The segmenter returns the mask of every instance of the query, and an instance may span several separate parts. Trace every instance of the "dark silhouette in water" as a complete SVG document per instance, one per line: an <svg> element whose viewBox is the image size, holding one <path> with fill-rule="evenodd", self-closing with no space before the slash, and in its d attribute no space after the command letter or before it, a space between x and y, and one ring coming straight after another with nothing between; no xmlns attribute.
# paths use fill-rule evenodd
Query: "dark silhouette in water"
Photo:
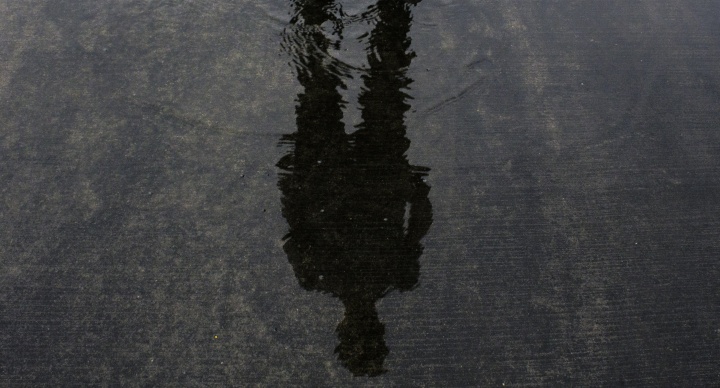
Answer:
<svg viewBox="0 0 720 388"><path fill-rule="evenodd" d="M376 25L368 37L367 58L370 67L361 75L364 85L359 97L362 121L355 132L348 134L342 121L344 103L337 88L345 88L344 78L349 77L351 70L329 55L328 50L339 46L343 25L342 15L333 1L298 1L294 3L295 13L286 44L291 51L298 79L305 91L298 95L297 132L283 136L281 143L292 145L292 151L279 161L283 214L289 225L284 249L301 286L306 289L330 293L341 300L346 308L344 318L336 329L340 342L336 349L340 361L355 375L377 375L384 372L383 364L388 352L384 339L384 326L378 318L375 303L392 290L409 291L417 284L423 247L420 242L432 223L432 211L428 197L429 187L424 181L428 168L409 165L405 154L410 144L403 118L409 107L405 90L411 82L405 74L413 56L408 35L411 19L411 2L380 0L362 16ZM326 34L321 26L332 24L332 34Z"/></svg>

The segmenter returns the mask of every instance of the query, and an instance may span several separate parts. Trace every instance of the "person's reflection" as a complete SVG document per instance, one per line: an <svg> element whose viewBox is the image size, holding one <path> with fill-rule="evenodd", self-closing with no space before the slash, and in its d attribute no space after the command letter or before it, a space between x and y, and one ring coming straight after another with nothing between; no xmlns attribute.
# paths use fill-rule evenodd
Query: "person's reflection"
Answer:
<svg viewBox="0 0 720 388"><path fill-rule="evenodd" d="M368 37L367 58L370 68L362 74L364 86L359 97L362 121L355 132L347 134L341 120L344 102L337 89L345 87L343 80L347 75L342 66L329 55L328 50L340 42L343 25L333 1L296 0L294 4L296 13L289 42L299 80L305 91L299 95L296 110L297 132L282 137L281 143L293 145L292 151L280 160L279 186L282 192L283 215L289 224L289 232L285 237L284 249L301 286L306 289L330 293L341 300L345 307L345 317L336 329L340 342L336 349L339 361L354 374L375 376L383 372L383 363L388 351L384 339L384 326L380 321L374 304L391 290L409 291L418 283L420 257L423 247L420 242L432 222L432 211L428 196L430 188L424 181L428 168L409 165L405 155L410 143L406 136L404 116L408 108L406 89L411 81L405 74L413 56L408 35L411 22L410 1L379 0L365 15L374 19L375 27ZM323 25L333 25L332 34L323 33Z"/></svg>

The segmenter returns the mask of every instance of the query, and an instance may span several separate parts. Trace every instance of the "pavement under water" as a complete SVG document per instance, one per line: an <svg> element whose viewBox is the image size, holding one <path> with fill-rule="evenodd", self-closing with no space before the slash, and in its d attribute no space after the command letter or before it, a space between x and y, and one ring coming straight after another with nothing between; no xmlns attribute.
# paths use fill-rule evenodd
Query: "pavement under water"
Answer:
<svg viewBox="0 0 720 388"><path fill-rule="evenodd" d="M261 1L126 1L30 0L0 3L0 383L10 385L241 385L381 386L622 385L707 385L717 382L720 353L720 85L720 4L709 0L587 1Z"/></svg>

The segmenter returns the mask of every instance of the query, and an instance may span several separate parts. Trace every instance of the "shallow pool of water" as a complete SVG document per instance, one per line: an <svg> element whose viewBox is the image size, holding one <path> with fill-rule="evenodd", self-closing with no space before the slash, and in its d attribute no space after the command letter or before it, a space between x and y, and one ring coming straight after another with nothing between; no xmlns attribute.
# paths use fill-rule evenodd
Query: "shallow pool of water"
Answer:
<svg viewBox="0 0 720 388"><path fill-rule="evenodd" d="M30 0L0 3L0 383L12 385L79 385L286 386L708 385L717 381L720 352L720 87L720 4L710 0L568 1L262 1Z"/></svg>

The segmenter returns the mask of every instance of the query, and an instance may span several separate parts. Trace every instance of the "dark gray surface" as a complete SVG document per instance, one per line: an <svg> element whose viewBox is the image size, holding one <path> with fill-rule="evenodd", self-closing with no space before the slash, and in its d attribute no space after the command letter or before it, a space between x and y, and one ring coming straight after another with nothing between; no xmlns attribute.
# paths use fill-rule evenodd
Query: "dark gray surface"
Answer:
<svg viewBox="0 0 720 388"><path fill-rule="evenodd" d="M295 129L295 100L301 89L281 43L293 7L284 1L0 1L0 384L255 385L539 385L710 385L720 380L720 18L720 3L708 0L568 1L423 1L413 8L411 84L412 108L406 116L409 162L427 167L434 223L423 239L419 282L414 291L390 294L376 304L389 352L380 377L355 377L336 360L336 327L344 317L339 299L302 289L282 247L288 224L283 216L276 163L289 151L277 142ZM360 23L346 27L347 47L333 54L350 65L364 67L362 46L351 42L368 29ZM348 124L359 122L356 97L362 86L356 76L346 90ZM346 13L358 13L373 2L345 4Z"/></svg>

